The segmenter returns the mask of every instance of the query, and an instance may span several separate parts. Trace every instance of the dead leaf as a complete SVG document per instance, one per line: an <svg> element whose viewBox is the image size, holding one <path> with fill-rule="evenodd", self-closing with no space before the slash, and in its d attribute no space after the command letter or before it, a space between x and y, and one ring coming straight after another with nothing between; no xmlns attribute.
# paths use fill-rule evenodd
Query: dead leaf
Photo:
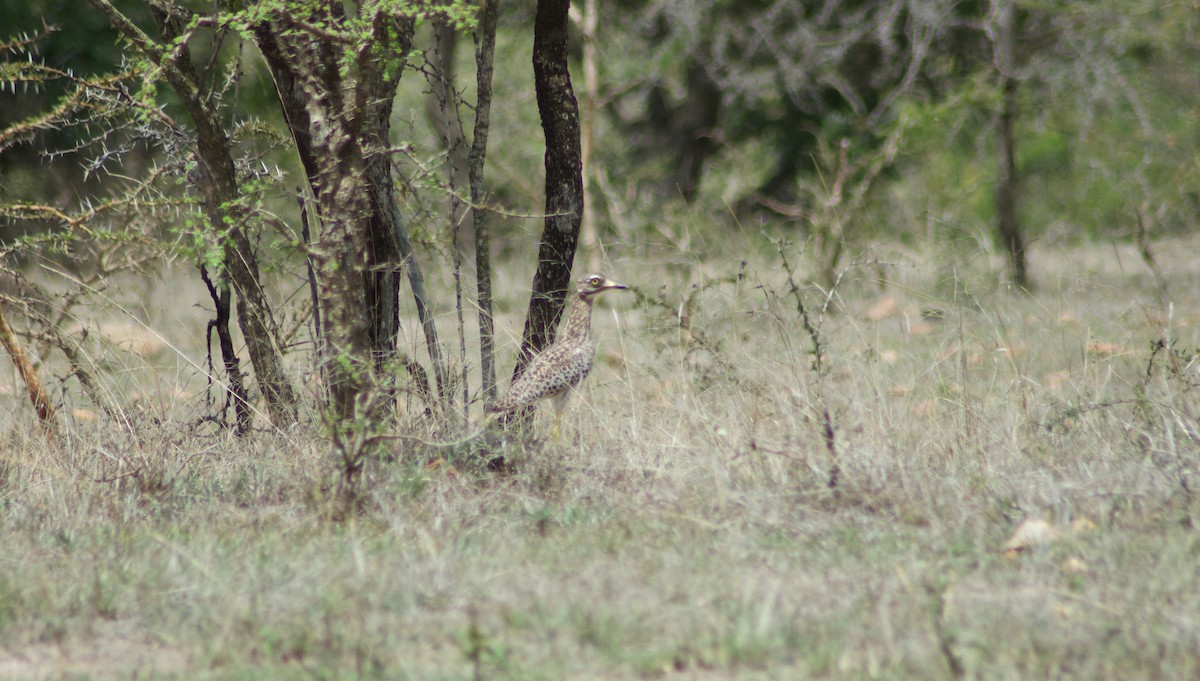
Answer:
<svg viewBox="0 0 1200 681"><path fill-rule="evenodd" d="M1105 357L1117 355L1126 353L1128 351L1124 347L1118 344L1114 343L1098 341L1093 341L1088 343L1087 348L1087 353L1095 355Z"/></svg>
<svg viewBox="0 0 1200 681"><path fill-rule="evenodd" d="M935 416L938 412L938 402L933 399L924 399L915 403L912 407L911 411L914 416L923 417L930 417Z"/></svg>
<svg viewBox="0 0 1200 681"><path fill-rule="evenodd" d="M1070 525L1071 532L1077 534L1088 532L1096 529L1095 523L1087 517L1080 517L1073 520Z"/></svg>
<svg viewBox="0 0 1200 681"><path fill-rule="evenodd" d="M154 357L162 353L168 346L167 342L158 334L145 325L117 321L102 324L98 327L100 334L113 344L137 355L144 358Z"/></svg>
<svg viewBox="0 0 1200 681"><path fill-rule="evenodd" d="M1065 572L1071 574L1083 574L1088 572L1088 567L1083 561L1075 557L1069 557L1061 565L1061 569Z"/></svg>
<svg viewBox="0 0 1200 681"><path fill-rule="evenodd" d="M600 354L598 358L603 364L618 370L624 370L625 366L625 358L623 354L615 352L606 352Z"/></svg>
<svg viewBox="0 0 1200 681"><path fill-rule="evenodd" d="M431 472L440 471L450 478L457 478L459 474L455 466L449 463L444 459L440 457L429 462L424 468L426 472Z"/></svg>
<svg viewBox="0 0 1200 681"><path fill-rule="evenodd" d="M934 326L928 323L923 322L919 322L910 325L908 330L911 336L926 336L934 332Z"/></svg>
<svg viewBox="0 0 1200 681"><path fill-rule="evenodd" d="M1060 621L1066 621L1072 618L1074 614L1074 610L1069 604L1058 603L1053 606L1052 610L1054 617Z"/></svg>
<svg viewBox="0 0 1200 681"><path fill-rule="evenodd" d="M1071 375L1069 370L1059 370L1061 371L1052 372L1044 376L1043 381L1044 385L1047 390L1056 390L1064 384L1070 379Z"/></svg>
<svg viewBox="0 0 1200 681"><path fill-rule="evenodd" d="M944 350L937 355L938 361L943 361L953 359L957 359L963 350L960 346L956 344ZM979 364L982 360L982 355L978 349L971 349L966 354L966 362L968 366L974 366Z"/></svg>
<svg viewBox="0 0 1200 681"><path fill-rule="evenodd" d="M1008 557L1013 558L1017 553L1030 550L1050 544L1061 537L1061 532L1048 522L1042 519L1026 519L1017 529L1009 540L1003 545Z"/></svg>
<svg viewBox="0 0 1200 681"><path fill-rule="evenodd" d="M889 296L885 296L878 300L863 312L863 317L870 321L880 321L895 314L899 307L899 304L895 297Z"/></svg>

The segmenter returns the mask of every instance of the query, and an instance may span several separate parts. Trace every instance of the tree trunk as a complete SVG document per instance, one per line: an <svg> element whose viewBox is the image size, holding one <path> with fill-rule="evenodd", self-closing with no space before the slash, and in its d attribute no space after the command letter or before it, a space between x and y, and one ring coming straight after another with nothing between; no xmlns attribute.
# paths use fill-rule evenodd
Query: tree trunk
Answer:
<svg viewBox="0 0 1200 681"><path fill-rule="evenodd" d="M581 119L581 157L583 172L583 209L581 231L586 264L589 271L598 271L601 266L600 248L591 187L595 173L591 160L595 141L595 129L599 103L598 60L596 41L598 15L597 0L585 0L583 12L573 17L581 29L583 46L584 96Z"/></svg>
<svg viewBox="0 0 1200 681"><path fill-rule="evenodd" d="M458 96L454 86L454 54L457 38L453 26L444 18L434 20L433 73L426 77L431 86L432 98L426 100L434 127L438 129L447 153L446 171L448 207L447 217L451 233L453 253L453 274L455 285L455 305L458 333L463 422L465 428L469 417L469 367L466 355L465 324L463 305L463 266L465 260L473 267L474 238L469 235L474 224L467 222L468 202L464 202L460 192L461 183L469 176L467 144L460 114Z"/></svg>
<svg viewBox="0 0 1200 681"><path fill-rule="evenodd" d="M995 63L1000 75L1002 92L1001 109L997 117L998 152L1000 165L996 193L996 202L998 222L998 234L1008 256L1013 284L1022 291L1031 292L1032 286L1028 272L1024 238L1017 218L1018 186L1014 129L1017 116L1017 96L1018 82L1014 73L1015 65L1015 20L1012 0L999 0L996 6Z"/></svg>
<svg viewBox="0 0 1200 681"><path fill-rule="evenodd" d="M332 43L318 41L298 29L296 23L310 18L278 12L255 27L256 39L275 77L286 120L292 131L316 201L314 214L318 228L308 249L316 272L321 304L322 365L333 415L339 421L371 417L359 412L356 402L360 395L366 405L376 403L376 370L380 355L389 352L386 329L394 328L391 309L381 316L377 308L388 301L389 286L373 287L385 264L376 262L391 240L377 238L379 219L371 211L381 201L368 182L369 157L384 150L365 148L378 140L379 106L388 106L399 71L384 68L376 52L392 48L390 38L403 39L404 32L387 16L379 12L370 17L373 41L352 56L339 53ZM346 20L341 4L322 6L316 19L336 25Z"/></svg>
<svg viewBox="0 0 1200 681"><path fill-rule="evenodd" d="M346 304L368 308L366 339L374 371L398 354L397 339L399 320L398 294L401 277L407 273L426 341L441 403L448 399L446 369L432 315L407 230L396 204L390 158L387 153L393 99L402 71L402 63L385 70L358 74L363 103L360 131L346 138L340 130L337 145L350 144L358 151L345 147L339 154L331 147L328 127L335 119L333 110L313 117L314 105L342 107L343 103L314 101L313 93L330 91L329 82L341 80L341 75L312 53L312 46L288 42L285 29L267 21L255 26L255 39L274 77L282 109L314 196L318 197L315 214L318 226L333 218L325 199L336 194L329 186L334 176L361 173L363 193L369 200L360 207L365 251L359 270L361 281L356 293L338 302L323 296L323 323L332 312L330 306ZM379 18L375 30L376 43L393 55L405 55L411 49L415 25L410 18ZM351 166L361 162L363 168L356 172Z"/></svg>
<svg viewBox="0 0 1200 681"><path fill-rule="evenodd" d="M568 69L568 36L567 27L569 0L539 0L535 20L533 58L536 95L546 142L545 163L545 218L536 272L523 335L523 340L513 379L519 377L534 354L553 342L568 288L581 224L583 205L579 112Z"/></svg>
<svg viewBox="0 0 1200 681"><path fill-rule="evenodd" d="M261 284L256 253L244 230L246 215L236 207L241 196L232 156L232 143L215 110L201 97L200 78L193 67L190 52L184 44L177 52L178 71L166 69L167 76L196 125L198 154L206 180L206 202L213 229L221 229L228 219L230 225L226 235L225 266L235 293L238 321L258 383L274 425L280 428L294 424L297 418L297 397L283 365L282 354L277 342L278 330ZM164 21L164 37L171 41L179 31ZM183 78L172 77L177 73Z"/></svg>
<svg viewBox="0 0 1200 681"><path fill-rule="evenodd" d="M490 273L491 269L489 234L486 222L486 211L481 207L487 197L483 176L490 123L490 106L492 95L493 63L496 31L498 0L482 0L476 39L477 93L476 114L473 138L468 160L475 245L478 316L482 381L481 389L485 404L490 404L497 396L494 344L494 322Z"/></svg>
<svg viewBox="0 0 1200 681"><path fill-rule="evenodd" d="M396 223L400 216L393 209L395 200L390 158L385 152L389 145L390 121L393 100L403 68L396 68L394 74L382 76L370 84L361 142L365 152L366 180L371 201L367 209L367 228L369 247L363 283L371 319L370 342L377 368L396 354L399 325L399 311L398 298L403 256L396 231L404 226ZM412 20L401 23L396 49L402 54L411 49L414 26Z"/></svg>
<svg viewBox="0 0 1200 681"><path fill-rule="evenodd" d="M666 152L673 156L674 171L664 179L665 190L683 197L688 202L693 201L701 183L705 163L718 148L712 132L720 122L722 92L710 74L700 54L692 54L687 57L684 98L679 103L673 103L667 87L663 82L651 89L648 115L645 121ZM787 150L781 150L779 155L786 158Z"/></svg>
<svg viewBox="0 0 1200 681"><path fill-rule="evenodd" d="M426 98L426 116L445 147L452 208L450 219L454 246L464 261L474 265L475 240L472 233L474 224L470 207L457 199L457 188L469 175L469 146L466 140L454 85L456 72L454 64L458 36L452 24L442 18L433 22L432 62L435 72L428 79L430 86L430 96Z"/></svg>
<svg viewBox="0 0 1200 681"><path fill-rule="evenodd" d="M693 201L700 186L704 162L717 150L717 145L712 136L712 129L718 124L722 94L703 64L693 58L687 69L687 97L677 115L673 143L678 153L678 163L675 178L676 188L687 202Z"/></svg>

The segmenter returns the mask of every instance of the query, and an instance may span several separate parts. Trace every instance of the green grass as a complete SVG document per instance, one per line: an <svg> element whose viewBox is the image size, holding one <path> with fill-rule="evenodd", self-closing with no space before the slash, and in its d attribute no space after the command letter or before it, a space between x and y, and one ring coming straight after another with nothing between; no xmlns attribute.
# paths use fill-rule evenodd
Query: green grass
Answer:
<svg viewBox="0 0 1200 681"><path fill-rule="evenodd" d="M564 421L564 439L510 449L514 470L495 474L458 453L447 462L400 445L396 461L371 463L364 474L362 511L347 515L336 494L336 460L314 433L258 433L243 442L194 423L205 410L202 377L171 350L150 360L106 348L105 385L128 421L73 422L61 447L49 448L38 436L19 393L6 397L0 454L0 678L394 679L731 678L1038 679L1190 679L1200 676L1199 436L1200 374L1189 352L1200 346L1200 277L1191 262L1195 240L1158 247L1174 306L1162 305L1134 251L1109 246L1039 251L1033 265L1042 286L1033 298L1005 292L986 253L955 267L956 253L887 254L889 287L879 290L875 265L850 268L821 323L824 375L813 372L812 348L776 258L743 243L749 262L740 281L737 262L697 261L691 269L653 266L674 256L644 251L616 258L610 272L662 305L611 295L594 320L600 348L596 370ZM149 294L143 312L181 353L200 365L203 351L187 341L204 313L180 309ZM1024 519L1035 516L1064 527L1083 517L1096 526L1034 551L1007 557L1002 545ZM519 327L521 272L501 271L502 376L511 364L512 336ZM839 477L833 489L822 413L831 414ZM862 313L884 295L898 299L895 313L871 322ZM1151 341L1170 336L1177 354L1151 356ZM686 331L674 316L697 284ZM67 382L69 407L88 407ZM806 305L816 312L824 298L807 290ZM174 279L173 296L193 284ZM1073 557L1086 572L1063 567Z"/></svg>

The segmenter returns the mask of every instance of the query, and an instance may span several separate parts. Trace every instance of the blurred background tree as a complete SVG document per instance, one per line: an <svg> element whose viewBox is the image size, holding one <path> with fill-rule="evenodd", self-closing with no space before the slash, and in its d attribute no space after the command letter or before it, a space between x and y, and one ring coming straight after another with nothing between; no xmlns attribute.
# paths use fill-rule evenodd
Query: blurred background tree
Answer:
<svg viewBox="0 0 1200 681"><path fill-rule="evenodd" d="M656 192L656 203L676 198L729 201L741 208L762 208L763 200L796 202L802 176L820 171L820 144L850 140L852 155L869 153L885 141L901 113L915 114L889 187L899 186L917 170L941 177L930 194L959 194L966 222L984 221L996 206L976 179L984 172L995 132L988 81L994 78L994 47L989 27L992 3L986 0L860 0L716 2L601 2L598 36L602 144L595 162L613 176L636 178L640 190ZM1017 167L1036 174L1026 185L1047 188L1028 197L1021 211L1030 213L1031 225L1050 226L1068 219L1089 232L1128 218L1128 207L1150 199L1158 215L1167 192L1176 199L1159 221L1174 228L1190 225L1196 198L1155 182L1187 169L1194 140L1191 61L1197 52L1195 3L1139 0L1071 1L1015 0L1017 77L1027 88L1019 95ZM58 27L36 49L47 62L86 76L119 63L123 50L109 24L81 0L1 0L0 14L14 34L37 32L44 24ZM67 147L73 130L45 132L35 144L9 145L0 159L5 198L31 198L30 191L87 194L76 190L79 162L44 158L43 151ZM498 81L530 89L512 98L515 106L533 98L528 62L534 2L523 0L500 5ZM0 118L6 125L45 108L61 92L52 85L6 92ZM492 182L501 196L537 206L541 189L507 173ZM532 141L496 151L496 163L531 172L540 157ZM242 110L263 113L276 103L260 79L239 89ZM436 120L405 119L417 135L437 136ZM137 19L149 16L143 2L117 3ZM507 111L499 123L528 122L536 113ZM942 190L952 178L972 182L966 193ZM398 94L405 103L429 102L420 91ZM462 72L473 56L452 47ZM1048 185L1039 174L1071 168ZM580 35L571 35L575 58L582 57ZM246 76L261 79L264 71L249 63ZM1068 179L1084 191L1058 191ZM60 182L42 181L52 173L67 173ZM977 165L977 173L959 173L964 164ZM458 84L471 97L471 83Z"/></svg>

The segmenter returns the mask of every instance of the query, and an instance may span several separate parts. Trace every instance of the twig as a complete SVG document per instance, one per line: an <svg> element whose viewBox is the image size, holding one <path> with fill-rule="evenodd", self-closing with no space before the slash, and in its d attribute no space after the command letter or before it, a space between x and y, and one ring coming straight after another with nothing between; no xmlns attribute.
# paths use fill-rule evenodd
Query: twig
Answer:
<svg viewBox="0 0 1200 681"><path fill-rule="evenodd" d="M825 350L818 324L814 323L806 305L799 287L795 280L794 270L786 255L786 250L782 242L775 242L786 273L788 286L796 302L796 306L804 328L809 336L814 355L813 366L816 376L816 397L821 406L822 418L822 434L830 459L830 465L827 486L838 496L841 472L836 439L836 428L824 395L823 384L825 370L822 357ZM840 276L834 280L826 298L826 307L833 296L836 285L840 280Z"/></svg>
<svg viewBox="0 0 1200 681"><path fill-rule="evenodd" d="M962 679L965 675L965 669L957 654L953 650L954 640L953 635L945 628L945 614L946 606L944 593L933 584L925 583L925 589L932 600L931 615L933 622L934 633L937 639L939 649L952 676L956 679Z"/></svg>
<svg viewBox="0 0 1200 681"><path fill-rule="evenodd" d="M302 237L306 248L305 258L307 277L311 295L314 330L314 337L317 347L316 355L320 357L324 356L322 340L321 313L319 291L310 248L311 242L311 234L307 206L302 189L297 188L296 197L300 210Z"/></svg>
<svg viewBox="0 0 1200 681"><path fill-rule="evenodd" d="M1149 233L1145 220L1145 211L1143 206L1139 206L1136 213L1136 220L1137 226L1135 234L1137 244L1143 261L1151 271L1161 301L1165 303L1169 299L1167 282L1162 273L1151 248Z"/></svg>
<svg viewBox="0 0 1200 681"><path fill-rule="evenodd" d="M24 350L17 340L4 312L5 300L0 296L0 341L5 347L26 386L30 400L34 407L40 424L47 439L53 444L56 440L56 412L43 389L37 373Z"/></svg>

